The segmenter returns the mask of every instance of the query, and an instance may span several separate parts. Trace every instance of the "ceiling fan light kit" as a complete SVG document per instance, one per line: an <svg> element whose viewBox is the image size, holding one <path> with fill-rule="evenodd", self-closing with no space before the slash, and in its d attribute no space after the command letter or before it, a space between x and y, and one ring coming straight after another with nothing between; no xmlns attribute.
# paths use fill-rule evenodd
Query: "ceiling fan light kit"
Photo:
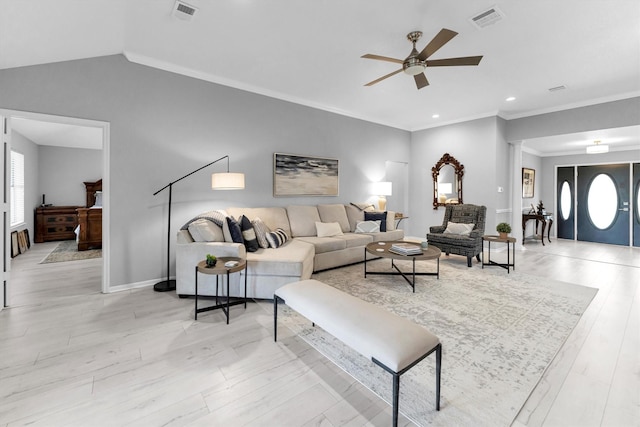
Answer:
<svg viewBox="0 0 640 427"><path fill-rule="evenodd" d="M371 54L365 54L361 58L380 60L393 63L402 64L402 68L379 78L364 85L371 86L402 71L406 74L413 76L418 89L430 85L424 73L426 67L443 66L460 66L469 65L474 66L479 64L482 56L451 58L436 60L429 60L427 59L459 33L443 28L427 45L420 53L416 48L416 43L422 35L422 31L413 31L408 34L407 38L413 45L411 53L404 60Z"/></svg>

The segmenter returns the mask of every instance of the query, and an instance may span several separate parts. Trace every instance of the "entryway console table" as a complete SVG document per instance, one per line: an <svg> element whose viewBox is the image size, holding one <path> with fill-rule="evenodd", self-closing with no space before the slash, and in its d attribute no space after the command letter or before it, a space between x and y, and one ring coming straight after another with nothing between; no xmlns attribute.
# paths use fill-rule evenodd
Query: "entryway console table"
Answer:
<svg viewBox="0 0 640 427"><path fill-rule="evenodd" d="M531 220L535 220L535 234L537 235L538 231L538 227L539 223L542 223L542 230L541 239L543 246L545 245L544 240L545 229L547 229L547 238L550 244L551 242L550 237L550 233L553 222L553 215L550 213L541 214L523 213L522 216L523 246L525 242L525 230L527 221Z"/></svg>
<svg viewBox="0 0 640 427"><path fill-rule="evenodd" d="M510 266L515 271L515 245L516 239L512 237L501 238L500 236L496 235L483 235L482 238L483 249L482 252L482 269L485 266L497 266L506 269L509 275L509 270ZM491 242L499 242L507 244L507 263L499 263L491 260ZM484 251L484 245L485 241L488 242L487 262L485 264ZM510 256L513 250L513 260Z"/></svg>

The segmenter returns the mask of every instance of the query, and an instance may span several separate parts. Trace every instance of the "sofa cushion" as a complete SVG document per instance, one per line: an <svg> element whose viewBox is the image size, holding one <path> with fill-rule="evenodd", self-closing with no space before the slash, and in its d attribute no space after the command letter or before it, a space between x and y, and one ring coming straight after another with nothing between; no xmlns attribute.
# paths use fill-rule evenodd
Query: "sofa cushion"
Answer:
<svg viewBox="0 0 640 427"><path fill-rule="evenodd" d="M201 218L194 221L189 224L188 229L189 232L195 242L223 242L225 241L222 228L209 220Z"/></svg>
<svg viewBox="0 0 640 427"><path fill-rule="evenodd" d="M295 239L303 241L314 245L316 254L335 251L341 250L347 248L346 241L343 236L329 237L322 237L310 236L308 237L300 237Z"/></svg>
<svg viewBox="0 0 640 427"><path fill-rule="evenodd" d="M246 216L242 215L239 220L243 238L245 246L248 252L253 252L257 251L259 247L256 236L255 231L250 220Z"/></svg>
<svg viewBox="0 0 640 427"><path fill-rule="evenodd" d="M344 234L338 222L332 222L328 223L320 222L316 222L317 237L329 237L342 235Z"/></svg>
<svg viewBox="0 0 640 427"><path fill-rule="evenodd" d="M277 249L260 249L255 252L246 254L246 258L248 263L248 274L252 275L271 276L282 276L301 277L305 272L305 267L309 269L309 264L313 264L314 250L314 246L306 242L295 239L289 241Z"/></svg>
<svg viewBox="0 0 640 427"><path fill-rule="evenodd" d="M251 223L254 229L258 243L259 247L264 248L269 248L269 243L266 236L270 231L269 229L260 218L256 217Z"/></svg>
<svg viewBox="0 0 640 427"><path fill-rule="evenodd" d="M287 214L288 214L292 237L316 236L316 232L315 222L321 222L317 207L316 206L300 205L295 206L287 206Z"/></svg>
<svg viewBox="0 0 640 427"><path fill-rule="evenodd" d="M367 233L367 235L371 236L374 242L383 241L389 241L402 240L404 237L404 232L401 228L397 230L377 233Z"/></svg>
<svg viewBox="0 0 640 427"><path fill-rule="evenodd" d="M364 221L364 210L362 210L358 207L352 204L348 205L345 205L345 209L349 222L351 232L355 232L358 222Z"/></svg>
<svg viewBox="0 0 640 427"><path fill-rule="evenodd" d="M327 223L338 222L343 232L350 232L351 228L344 205L340 204L322 204L317 206L318 212L322 222Z"/></svg>
<svg viewBox="0 0 640 427"><path fill-rule="evenodd" d="M380 231L383 232L387 231L387 212L370 212L366 211L365 213L364 211L364 220L367 221L371 220L375 221L380 220L381 222L380 227Z"/></svg>
<svg viewBox="0 0 640 427"><path fill-rule="evenodd" d="M372 237L368 234L347 233L336 237L344 240L347 248L365 246L373 241Z"/></svg>

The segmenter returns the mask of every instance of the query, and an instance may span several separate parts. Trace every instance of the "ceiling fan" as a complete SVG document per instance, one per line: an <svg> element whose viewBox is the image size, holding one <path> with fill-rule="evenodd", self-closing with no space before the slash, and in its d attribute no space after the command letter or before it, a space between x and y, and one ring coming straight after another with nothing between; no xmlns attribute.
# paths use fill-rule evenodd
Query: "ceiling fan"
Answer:
<svg viewBox="0 0 640 427"><path fill-rule="evenodd" d="M409 75L413 75L418 90L430 84L429 83L424 73L426 67L478 65L483 56L476 56L431 60L427 59L459 33L443 28L427 45L420 53L416 49L416 43L422 35L422 31L415 31L411 32L407 35L407 39L413 44L413 48L409 56L403 60L372 54L365 54L361 58L373 59L402 64L402 68L379 78L368 83L364 86L371 86L402 71Z"/></svg>

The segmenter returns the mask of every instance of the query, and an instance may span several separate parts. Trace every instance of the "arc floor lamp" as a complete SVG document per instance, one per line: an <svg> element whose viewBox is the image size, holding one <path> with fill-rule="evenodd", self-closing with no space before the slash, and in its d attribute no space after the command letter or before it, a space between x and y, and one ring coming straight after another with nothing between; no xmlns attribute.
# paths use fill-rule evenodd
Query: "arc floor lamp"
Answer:
<svg viewBox="0 0 640 427"><path fill-rule="evenodd" d="M212 174L212 190L229 190L244 189L244 174L240 173L229 173L229 156L226 155L207 164L195 170L168 184L153 194L154 196L169 187L168 212L167 241L167 280L159 282L154 285L154 290L160 292L172 291L176 289L176 280L170 280L170 253L171 231L171 219L172 189L173 185L203 169L227 158L227 173L216 173Z"/></svg>

